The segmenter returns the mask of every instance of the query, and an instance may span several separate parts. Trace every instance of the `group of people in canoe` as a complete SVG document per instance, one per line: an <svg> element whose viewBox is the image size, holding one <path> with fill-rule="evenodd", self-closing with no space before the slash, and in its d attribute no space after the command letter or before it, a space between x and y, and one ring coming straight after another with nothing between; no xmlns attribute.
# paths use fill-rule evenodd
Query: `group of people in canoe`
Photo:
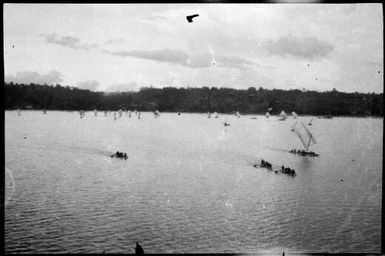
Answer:
<svg viewBox="0 0 385 256"><path fill-rule="evenodd" d="M295 175L295 170L288 167L282 166L281 168L281 172L287 174L291 175Z"/></svg>
<svg viewBox="0 0 385 256"><path fill-rule="evenodd" d="M114 155L111 155L111 157L115 157L125 159L129 158L127 157L127 153L125 153L117 151Z"/></svg>
<svg viewBox="0 0 385 256"><path fill-rule="evenodd" d="M282 166L281 169L279 169L275 170L275 173L279 173L280 172L286 174L295 176L296 175L295 170L288 167ZM258 166L258 164L253 164L254 167L261 167L266 168L273 171L272 164L267 161L266 162L263 158Z"/></svg>
<svg viewBox="0 0 385 256"><path fill-rule="evenodd" d="M268 162L262 159L261 162L260 166L263 167L270 169L272 168L272 167L271 163Z"/></svg>

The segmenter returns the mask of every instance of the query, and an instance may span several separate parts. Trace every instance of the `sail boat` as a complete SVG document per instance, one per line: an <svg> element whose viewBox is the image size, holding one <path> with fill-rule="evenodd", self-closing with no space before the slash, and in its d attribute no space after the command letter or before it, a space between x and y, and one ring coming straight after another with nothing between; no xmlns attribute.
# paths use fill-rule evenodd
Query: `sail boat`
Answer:
<svg viewBox="0 0 385 256"><path fill-rule="evenodd" d="M311 119L309 123L308 124L308 125L312 125L312 123L313 119Z"/></svg>
<svg viewBox="0 0 385 256"><path fill-rule="evenodd" d="M309 151L309 147L312 145L316 144L314 137L307 127L301 121L298 126L298 121L293 124L292 129L296 134L299 138L303 145L305 150L298 150L294 149L290 150L290 153L299 154L305 156L305 155L314 156L319 156L319 154L317 154L311 151Z"/></svg>
<svg viewBox="0 0 385 256"><path fill-rule="evenodd" d="M291 114L292 114L294 118L295 120L298 116L297 113L293 111Z"/></svg>
<svg viewBox="0 0 385 256"><path fill-rule="evenodd" d="M269 112L266 112L265 116L267 117L265 118L269 118L270 116Z"/></svg>
<svg viewBox="0 0 385 256"><path fill-rule="evenodd" d="M286 120L287 119L287 115L285 111L282 110L280 114L278 115L280 116L279 120L282 121Z"/></svg>

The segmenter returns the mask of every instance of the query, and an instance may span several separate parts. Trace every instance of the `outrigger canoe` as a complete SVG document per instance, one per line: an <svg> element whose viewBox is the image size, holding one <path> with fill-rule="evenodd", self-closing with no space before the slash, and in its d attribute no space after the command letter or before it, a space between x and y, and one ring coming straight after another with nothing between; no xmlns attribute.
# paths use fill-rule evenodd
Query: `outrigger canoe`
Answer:
<svg viewBox="0 0 385 256"><path fill-rule="evenodd" d="M304 156L308 156L317 157L320 155L318 154L313 152L301 151L294 151L293 150L289 151L290 153L295 154L296 154Z"/></svg>
<svg viewBox="0 0 385 256"><path fill-rule="evenodd" d="M294 172L289 172L285 170L282 170L282 167L279 167L274 165L271 166L263 165L259 162L260 163L255 162L251 165L256 168L264 168L268 170L273 171L278 174L283 173L281 174L285 174L295 177L293 176L297 176L296 175L295 171L293 170Z"/></svg>

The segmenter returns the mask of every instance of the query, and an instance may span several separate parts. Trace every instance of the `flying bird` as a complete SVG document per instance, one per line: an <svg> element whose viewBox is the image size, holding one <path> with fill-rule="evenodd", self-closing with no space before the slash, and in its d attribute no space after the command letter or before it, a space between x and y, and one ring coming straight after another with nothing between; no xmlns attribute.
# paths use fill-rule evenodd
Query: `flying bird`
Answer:
<svg viewBox="0 0 385 256"><path fill-rule="evenodd" d="M186 18L189 23L193 22L193 20L192 19L199 16L199 14L193 14L195 15L186 16Z"/></svg>

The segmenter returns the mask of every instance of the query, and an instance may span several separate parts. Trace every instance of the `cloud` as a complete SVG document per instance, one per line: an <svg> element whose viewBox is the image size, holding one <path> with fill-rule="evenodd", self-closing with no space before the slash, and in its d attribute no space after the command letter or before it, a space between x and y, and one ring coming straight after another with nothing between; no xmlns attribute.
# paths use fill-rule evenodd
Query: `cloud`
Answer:
<svg viewBox="0 0 385 256"><path fill-rule="evenodd" d="M85 81L79 82L77 85L78 88L83 89L94 91L99 85L99 82L95 80L87 80Z"/></svg>
<svg viewBox="0 0 385 256"><path fill-rule="evenodd" d="M107 92L124 92L137 91L139 89L139 85L135 82L132 82L128 83L118 83L111 86L106 89Z"/></svg>
<svg viewBox="0 0 385 256"><path fill-rule="evenodd" d="M5 76L5 80L9 82L19 83L23 83L48 84L52 84L60 82L64 80L62 79L63 75L59 72L55 70L51 70L49 73L45 74L40 74L37 72L31 71L27 71L17 72L15 76L11 75Z"/></svg>
<svg viewBox="0 0 385 256"><path fill-rule="evenodd" d="M187 65L187 60L188 56L185 52L176 50L163 49L165 50L158 50L148 51L144 50L136 51L112 51L104 50L105 53L107 53L118 56L125 57L134 57L144 59L148 59L156 61L164 62L173 63L184 65Z"/></svg>
<svg viewBox="0 0 385 256"><path fill-rule="evenodd" d="M217 58L217 62L227 67L244 68L245 68L252 65L258 65L257 63L244 59L240 57L234 56L218 56Z"/></svg>
<svg viewBox="0 0 385 256"><path fill-rule="evenodd" d="M282 37L275 41L271 39L265 42L264 46L270 54L274 55L278 55L285 56L290 55L296 57L307 59L312 59L324 57L328 55L334 48L334 46L326 42L320 40L315 37L311 37L301 38L294 36L287 35Z"/></svg>
<svg viewBox="0 0 385 256"><path fill-rule="evenodd" d="M143 19L143 21L149 21L156 22L165 21L167 18L166 17L159 14L156 14L152 15Z"/></svg>
<svg viewBox="0 0 385 256"><path fill-rule="evenodd" d="M103 50L103 52L113 55L124 57L132 57L151 60L156 61L177 64L188 67L193 68L205 68L214 66L223 67L231 67L241 69L245 68L252 65L257 65L259 64L239 57L233 56L216 56L215 63L213 60L212 53L208 52L204 52L189 54L183 51L179 50L161 49L163 50L156 50L148 51L150 50L134 51L113 51Z"/></svg>
<svg viewBox="0 0 385 256"><path fill-rule="evenodd" d="M45 37L46 42L48 43L57 44L65 47L69 47L73 49L78 49L89 50L89 49L97 47L97 45L95 44L89 44L81 43L79 38L77 38L70 36L66 36L60 37L55 34L41 34L41 36Z"/></svg>
<svg viewBox="0 0 385 256"><path fill-rule="evenodd" d="M123 38L117 38L119 39L115 39L107 40L105 43L105 45L115 44L117 43L121 43L127 41Z"/></svg>

